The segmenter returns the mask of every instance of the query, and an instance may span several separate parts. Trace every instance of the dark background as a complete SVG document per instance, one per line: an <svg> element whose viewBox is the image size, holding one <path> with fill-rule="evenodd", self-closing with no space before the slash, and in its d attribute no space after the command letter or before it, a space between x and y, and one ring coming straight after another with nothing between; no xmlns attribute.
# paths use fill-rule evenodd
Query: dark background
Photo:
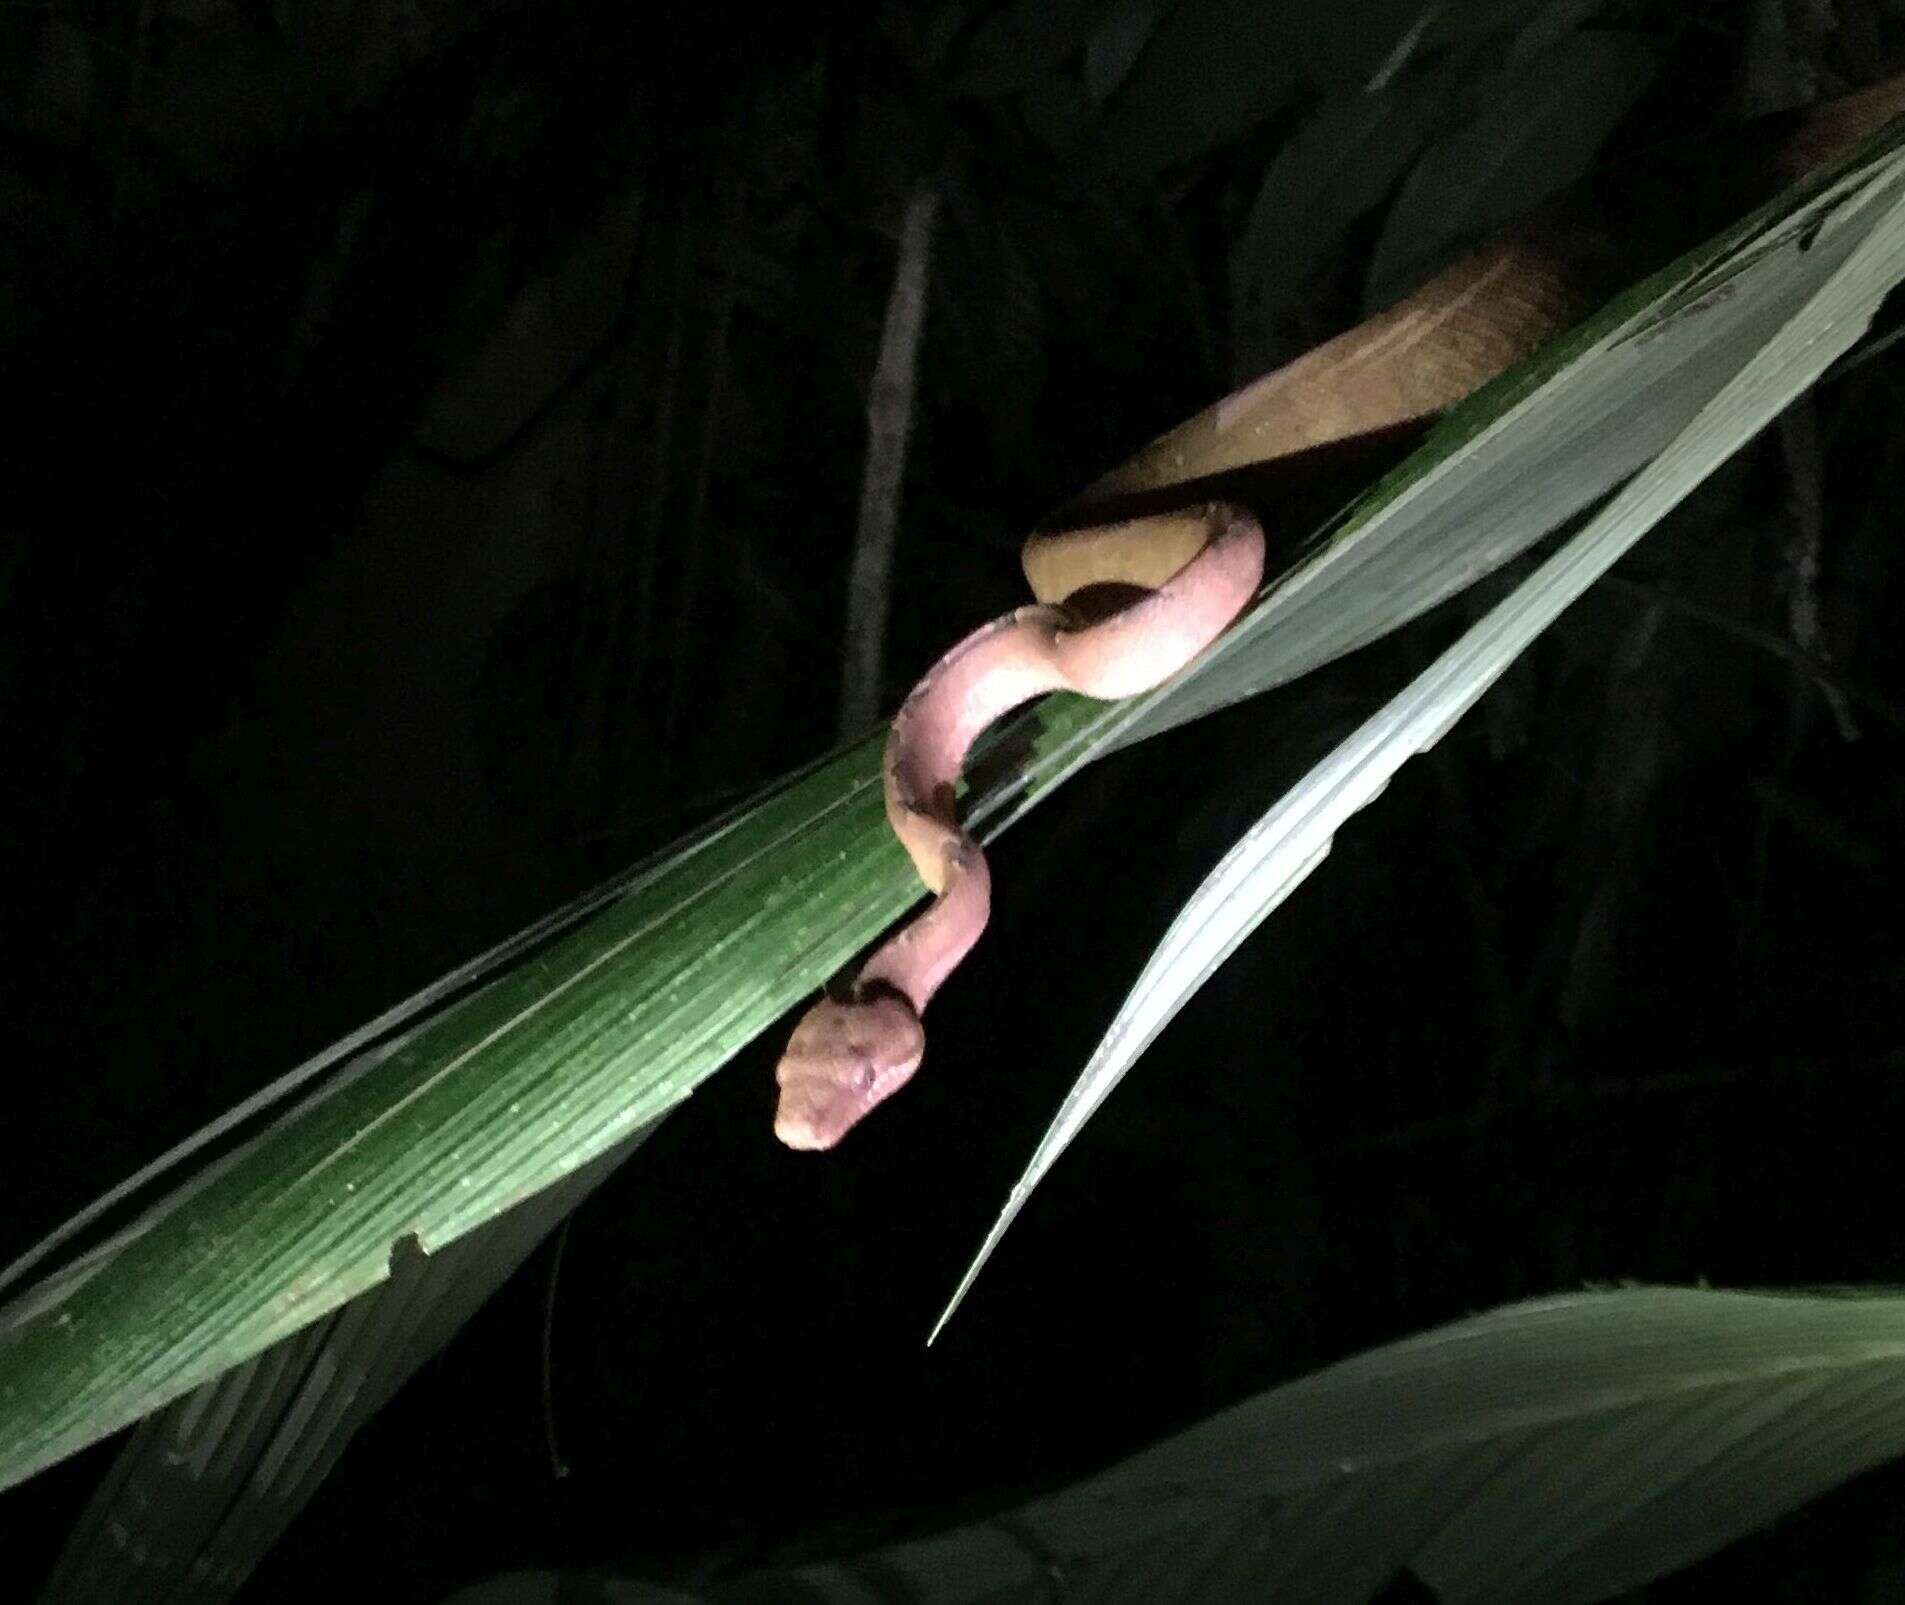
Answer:
<svg viewBox="0 0 1905 1605"><path fill-rule="evenodd" d="M10 1134L1 1259L263 1082L474 952L830 745L870 372L906 194L925 181L943 194L896 568L885 706L963 629L1019 601L1016 544L1039 513L1249 372L1358 317L1386 205L1351 217L1244 327L1225 285L1257 183L1303 119L1378 68L1407 21L1400 5L1253 8L1218 0L1190 68L1150 54L1100 116L1079 42L1106 5L756 8L537 4L245 6L21 6L0 18L0 356L8 451L0 559L0 747ZM1327 672L1098 765L1000 844L996 927L935 1008L933 1059L914 1086L831 1158L786 1154L769 1137L776 1030L706 1086L577 1216L554 1293L553 1420L570 1476L551 1475L541 1394L546 1248L365 1432L253 1584L263 1600L314 1576L361 1576L368 1596L419 1600L506 1566L600 1564L666 1578L867 1547L1050 1488L1246 1394L1354 1351L1513 1298L1624 1278L1737 1286L1901 1282L1895 1133L1905 1102L1899 363L1883 357L1830 382L1649 539L1338 841L1330 860L1185 1010L1040 1193L937 1348L921 1339L1065 1089L1177 905L1248 821L1474 615L1489 587ZM1503 64L1518 25L1614 37L1643 70L1605 106L1604 159L1877 77L1899 32L1886 6L1845 3L1834 28L1801 6L1475 6L1408 67L1448 78L1424 150L1543 81ZM1841 1599L1905 1559L1901 1474L1882 1469L1651 1594L1745 1588ZM114 1448L104 1445L0 1498L9 1576L39 1576ZM1211 79L1188 112L1171 73Z"/></svg>

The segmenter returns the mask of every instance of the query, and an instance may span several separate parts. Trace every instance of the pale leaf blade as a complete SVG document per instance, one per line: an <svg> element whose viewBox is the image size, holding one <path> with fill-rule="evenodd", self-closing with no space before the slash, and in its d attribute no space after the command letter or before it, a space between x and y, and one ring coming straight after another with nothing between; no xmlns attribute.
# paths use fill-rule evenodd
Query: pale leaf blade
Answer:
<svg viewBox="0 0 1905 1605"><path fill-rule="evenodd" d="M1432 746L1549 624L1653 526L1820 376L1864 331L1884 294L1905 274L1905 204L1898 199L1905 162L1893 157L1853 205L1845 228L1856 240L1841 262L1681 433L1592 520L1448 649L1407 688L1343 742L1257 821L1184 905L1063 1103L927 1341L938 1335L1032 1192L1148 1045L1233 951L1323 859L1340 824L1376 798L1405 761Z"/></svg>

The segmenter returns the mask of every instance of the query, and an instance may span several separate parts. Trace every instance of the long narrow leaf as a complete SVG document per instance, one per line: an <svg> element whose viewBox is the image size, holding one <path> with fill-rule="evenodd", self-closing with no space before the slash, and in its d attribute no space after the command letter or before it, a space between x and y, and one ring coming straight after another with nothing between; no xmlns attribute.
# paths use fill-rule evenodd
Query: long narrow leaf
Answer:
<svg viewBox="0 0 1905 1605"><path fill-rule="evenodd" d="M1863 333L1886 292L1905 275L1905 160L1895 155L1877 164L1856 197L1820 223L1832 236L1766 253L1730 282L1725 309L1740 326L1756 325L1749 308L1760 304L1782 318L1774 334L1719 390L1683 432L1594 519L1278 801L1252 826L1183 907L1061 1107L932 1332L937 1336L1040 1181L1148 1045L1245 938L1323 861L1341 824L1380 795L1403 762L1432 746L1554 619L1640 538L1809 386ZM1459 453L1433 470L1443 476L1460 470ZM1708 342L1701 353L1732 349L1732 342Z"/></svg>
<svg viewBox="0 0 1905 1605"><path fill-rule="evenodd" d="M259 1137L207 1164L179 1189L0 1308L0 1487L5 1487L215 1379L383 1282L400 1242L433 1253L569 1175L666 1114L753 1037L824 982L921 893L915 876L884 822L875 738L837 755L626 882L589 896L408 1001L247 1102L248 1115L303 1095ZM1085 761L1105 709L1071 701L1032 712L1023 755L973 800L974 817L994 836ZM141 1173L104 1204L203 1150L235 1120L229 1116ZM97 1224L98 1205L14 1265L13 1277ZM762 1086L762 1133L767 1138L772 1087Z"/></svg>
<svg viewBox="0 0 1905 1605"><path fill-rule="evenodd" d="M1643 1287L1517 1304L1356 1357L1251 1399L1079 1486L990 1523L786 1579L803 1598L858 1600L876 1577L881 1598L917 1601L1286 1599L1340 1605L1369 1599L1405 1570L1445 1603L1534 1599L1557 1605L1606 1599L1704 1556L1867 1468L1905 1452L1905 1298L1786 1296Z"/></svg>
<svg viewBox="0 0 1905 1605"><path fill-rule="evenodd" d="M1357 1356L1248 1399L1078 1484L982 1522L846 1560L738 1578L688 1594L628 1580L607 1585L628 1600L883 1602L931 1605L1089 1600L1102 1605L1240 1599L1361 1605L1404 1576L1446 1605L1516 1599L1563 1605L1608 1599L1704 1557L1905 1448L1905 1297L1852 1292L1791 1296L1661 1287L1579 1294L1512 1305ZM559 1598L563 1578L521 1572L458 1592L446 1605Z"/></svg>
<svg viewBox="0 0 1905 1605"><path fill-rule="evenodd" d="M171 1605L208 1605L234 1598L263 1556L306 1505L360 1429L422 1364L433 1356L556 1226L646 1137L652 1126L437 1254L398 1253L383 1284L142 1420L68 1536L59 1561L38 1598L40 1605L164 1598Z"/></svg>

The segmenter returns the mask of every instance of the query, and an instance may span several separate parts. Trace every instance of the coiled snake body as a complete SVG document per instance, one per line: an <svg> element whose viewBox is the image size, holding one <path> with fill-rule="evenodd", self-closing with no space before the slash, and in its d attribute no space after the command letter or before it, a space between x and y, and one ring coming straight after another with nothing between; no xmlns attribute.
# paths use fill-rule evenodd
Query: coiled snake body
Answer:
<svg viewBox="0 0 1905 1605"><path fill-rule="evenodd" d="M1023 564L1037 601L980 628L942 657L907 698L892 725L883 760L886 816L935 902L872 953L844 997L822 997L799 1023L778 1066L777 1136L794 1149L827 1149L911 1077L924 1054L923 1008L984 931L991 886L984 851L957 824L953 794L968 747L989 723L1025 700L1061 688L1112 699L1148 690L1187 665L1242 611L1261 583L1264 535L1253 513L1230 502L1207 502L1185 511L1033 535ZM1882 126L1905 102L1905 75L1802 113L1752 124L1734 143L1733 185L1690 188L1674 172L1639 184L1616 204L1592 189L1572 195L1453 265L1402 302L1240 390L1163 437L1086 493L1085 502L1159 490L1419 421L1455 404L1573 322L1653 262L1635 256L1634 235L1662 262L1777 187L1837 156ZM1716 220L1688 202L1695 192L1721 213Z"/></svg>
<svg viewBox="0 0 1905 1605"><path fill-rule="evenodd" d="M1148 689L1188 664L1225 628L1255 593L1263 571L1264 541L1258 521L1242 509L1216 503L1198 512L1101 527L1105 541L1092 544L1093 580L1075 591L1052 591L1037 560L1027 559L1040 600L981 627L939 660L903 703L889 734L883 765L886 817L936 901L921 917L892 936L863 966L848 999L823 998L798 1025L776 1073L781 1089L775 1129L782 1141L795 1148L830 1148L858 1119L912 1076L925 1049L921 1014L928 1000L981 936L990 911L990 876L983 850L957 824L953 796L966 753L977 735L1003 713L1029 699L1061 688L1112 700ZM1102 585L1143 585L1115 560L1120 549L1155 569L1158 552L1192 554L1130 604L1095 622L1071 598Z"/></svg>

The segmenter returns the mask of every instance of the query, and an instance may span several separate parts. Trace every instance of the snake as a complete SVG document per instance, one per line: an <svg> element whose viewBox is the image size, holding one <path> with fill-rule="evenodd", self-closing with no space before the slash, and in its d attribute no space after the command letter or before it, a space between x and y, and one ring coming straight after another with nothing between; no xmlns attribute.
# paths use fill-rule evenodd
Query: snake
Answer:
<svg viewBox="0 0 1905 1605"><path fill-rule="evenodd" d="M1035 601L977 628L937 661L905 699L890 725L881 768L886 818L933 902L872 952L847 986L823 995L798 1022L777 1065L776 1137L793 1150L828 1150L913 1077L925 1054L924 1008L985 931L992 884L985 852L957 821L955 792L970 745L996 719L1030 699L1061 689L1108 701L1143 693L1181 672L1247 609L1263 581L1266 541L1258 514L1238 500L1196 494L1225 475L1428 422L1536 351L1634 279L1692 246L1719 224L1849 151L1905 108L1905 73L1798 113L1759 119L1740 131L1725 181L1703 170L1693 185L1673 158L1625 174L1618 194L1590 179L1446 267L1398 303L1264 375L1175 428L1089 488L1074 505L1107 506L1181 492L1185 504L1119 519L1050 521L1026 539L1021 562Z"/></svg>

